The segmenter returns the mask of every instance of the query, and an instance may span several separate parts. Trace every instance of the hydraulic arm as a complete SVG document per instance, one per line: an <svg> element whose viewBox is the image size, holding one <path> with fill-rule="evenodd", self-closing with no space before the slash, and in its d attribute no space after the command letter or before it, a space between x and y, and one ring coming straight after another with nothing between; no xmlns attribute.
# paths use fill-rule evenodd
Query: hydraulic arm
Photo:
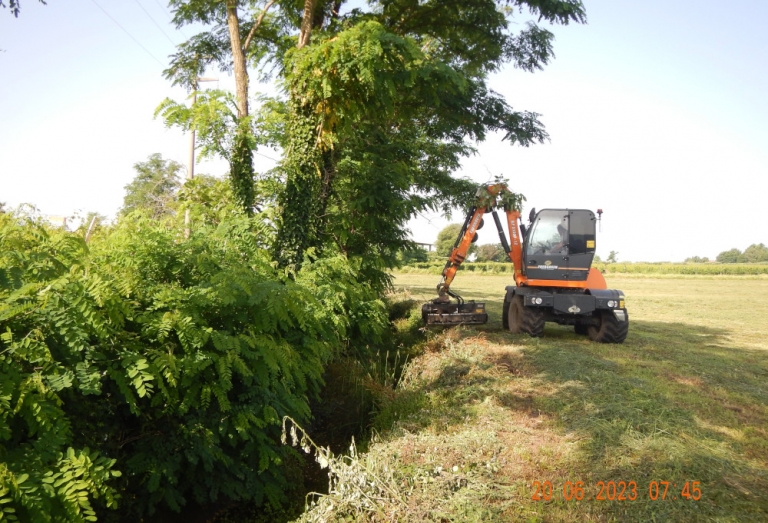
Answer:
<svg viewBox="0 0 768 523"><path fill-rule="evenodd" d="M522 251L519 219L522 197L510 191L504 183L480 187L476 195L476 201L469 211L442 273L442 278L437 287L438 297L423 306L422 313L425 321L429 324L482 324L488 322L484 303L466 302L461 297L449 289L458 269L465 260L470 246L477 240L478 232L484 224L483 216L490 211L494 220L502 246L514 265L514 276L517 283L522 277ZM506 237L496 209L499 205L503 206L506 214L508 228L510 232L510 242ZM450 297L456 299L457 303L451 303Z"/></svg>
<svg viewBox="0 0 768 523"><path fill-rule="evenodd" d="M507 286L502 309L502 325L513 333L526 333L533 337L543 336L545 322L574 326L575 334L588 335L591 340L603 343L622 343L627 336L629 323L623 291L608 288L602 273L592 265L596 247L596 223L600 217L586 209L544 209L538 212L531 210L528 229L520 221L520 208L523 197L512 192L502 183L480 187L442 272L442 277L437 287L438 296L422 306L422 318L430 325L482 324L488 321L484 302L466 301L451 289L451 285L472 244L476 241L486 213L491 213L503 248L514 265L514 285ZM509 237L505 236L498 208L503 208L506 215Z"/></svg>

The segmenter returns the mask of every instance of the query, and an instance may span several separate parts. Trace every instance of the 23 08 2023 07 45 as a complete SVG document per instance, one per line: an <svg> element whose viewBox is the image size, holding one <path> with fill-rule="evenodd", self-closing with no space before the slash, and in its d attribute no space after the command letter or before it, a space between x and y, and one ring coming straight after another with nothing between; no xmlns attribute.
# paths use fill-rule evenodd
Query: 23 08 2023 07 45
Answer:
<svg viewBox="0 0 768 523"><path fill-rule="evenodd" d="M641 485L636 481L598 481L593 484L587 484L582 481L565 481L558 490L551 481L534 481L531 486L533 491L531 499L535 501L549 501L560 494L565 501L634 501L643 497L655 501L669 501L682 500L697 501L702 498L701 481L683 481L679 482L660 480L652 480Z"/></svg>

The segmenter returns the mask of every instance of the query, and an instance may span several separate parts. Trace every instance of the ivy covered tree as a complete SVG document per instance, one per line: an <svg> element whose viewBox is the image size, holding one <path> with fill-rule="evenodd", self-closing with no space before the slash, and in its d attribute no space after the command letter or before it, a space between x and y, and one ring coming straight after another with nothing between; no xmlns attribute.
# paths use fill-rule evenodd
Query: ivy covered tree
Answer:
<svg viewBox="0 0 768 523"><path fill-rule="evenodd" d="M469 186L451 177L461 158L475 151L468 142L483 140L489 132L500 131L508 141L526 146L548 137L534 113L513 110L504 100L486 87L487 76L507 61L530 72L544 66L552 55L552 34L530 21L520 33L510 32L512 16L524 7L550 22L584 21L581 2L515 2L511 3L445 1L437 2L377 1L370 12L353 11L337 25L318 26L309 45L287 52L284 69L289 101L285 170L286 188L279 201L281 210L275 253L277 261L287 266L299 264L305 251L330 246L371 261L371 276L392 263L393 254L407 241L403 225L420 211L467 204L472 194ZM290 151L301 151L299 158L291 158Z"/></svg>
<svg viewBox="0 0 768 523"><path fill-rule="evenodd" d="M580 0L519 0L466 2L458 0L380 0L342 13L343 0L227 0L172 0L176 24L203 23L207 29L180 46L166 74L175 82L189 85L207 66L234 71L237 88L238 119L248 118L253 145L266 144L281 147L284 155L277 172L284 185L277 197L276 235L272 255L282 267L299 267L308 253L339 252L362 259L369 277L384 282L383 269L395 265L397 254L407 245L405 223L419 212L464 206L474 192L470 183L451 177L463 157L473 153L472 141L482 141L491 132L501 132L507 141L527 146L548 138L535 113L515 110L487 86L488 76L508 62L528 72L543 68L553 56L553 34L539 23L585 22L585 11ZM250 70L260 79L277 76L283 94L262 106L256 114L246 113ZM528 12L536 21L517 21ZM236 139L230 150L239 151Z"/></svg>
<svg viewBox="0 0 768 523"><path fill-rule="evenodd" d="M230 98L235 111L222 110L220 98L201 100L199 105L204 106L219 104L214 113L218 118L227 117L231 136L229 142L222 151L230 166L229 175L233 193L246 214L252 213L254 204L253 133L250 128L249 88L250 78L247 65L249 60L260 61L269 45L268 40L276 35L260 27L276 0L270 0L265 4L252 0L170 0L169 4L173 12L173 21L179 27L189 24L206 24L211 30L202 32L180 45L177 53L173 55L170 66L163 74L174 84L182 86L191 91L198 90L198 79L210 65L217 65L222 71L233 72L236 84L235 98ZM158 110L176 109L174 117L167 119L167 123L179 125L188 130L196 127L197 122L192 112L186 114L180 113L178 104L167 101ZM221 129L215 126L200 133L205 137L210 134L221 135Z"/></svg>

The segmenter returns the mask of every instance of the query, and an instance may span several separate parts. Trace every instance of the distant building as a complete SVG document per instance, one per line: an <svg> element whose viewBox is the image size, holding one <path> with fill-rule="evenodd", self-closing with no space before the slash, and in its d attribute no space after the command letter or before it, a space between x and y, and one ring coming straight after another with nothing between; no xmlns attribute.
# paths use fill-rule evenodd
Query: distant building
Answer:
<svg viewBox="0 0 768 523"><path fill-rule="evenodd" d="M44 218L48 223L56 227L60 227L68 231L68 226L67 222L68 218L67 216L57 216L49 215Z"/></svg>
<svg viewBox="0 0 768 523"><path fill-rule="evenodd" d="M429 243L426 243L414 242L415 244L416 245L425 250L431 253L434 249L434 245Z"/></svg>

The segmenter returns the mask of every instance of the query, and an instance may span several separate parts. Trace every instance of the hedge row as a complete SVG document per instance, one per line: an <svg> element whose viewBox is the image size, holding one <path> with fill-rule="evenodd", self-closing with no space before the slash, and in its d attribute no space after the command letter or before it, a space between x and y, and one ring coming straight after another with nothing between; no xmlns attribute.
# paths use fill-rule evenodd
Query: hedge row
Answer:
<svg viewBox="0 0 768 523"><path fill-rule="evenodd" d="M592 265L605 273L628 274L674 274L697 275L755 275L768 274L768 264L719 264L709 263L695 264L673 263L597 263ZM513 264L506 262L466 262L458 269L473 272L497 274L513 273ZM444 262L419 262L399 268L399 272L407 273L441 274L444 267Z"/></svg>

